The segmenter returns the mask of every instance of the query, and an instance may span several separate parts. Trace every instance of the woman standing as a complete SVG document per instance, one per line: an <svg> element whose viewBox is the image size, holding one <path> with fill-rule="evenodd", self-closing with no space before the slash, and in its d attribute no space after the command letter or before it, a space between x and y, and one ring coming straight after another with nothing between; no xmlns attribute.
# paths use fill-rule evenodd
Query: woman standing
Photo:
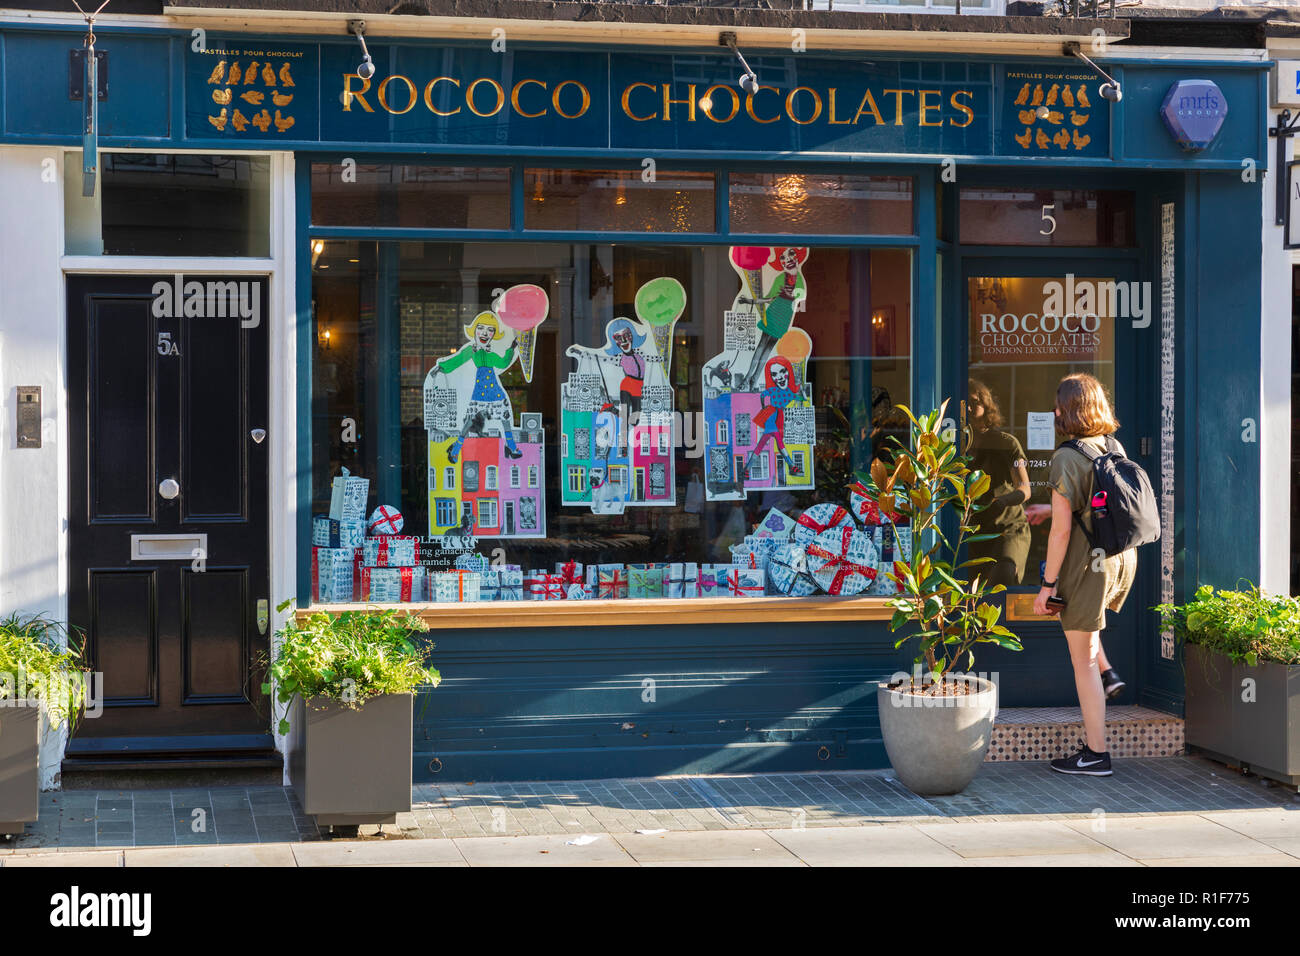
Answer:
<svg viewBox="0 0 1300 956"><path fill-rule="evenodd" d="M1061 599L1060 618L1069 648L1087 738L1081 752L1051 762L1052 769L1061 773L1106 776L1112 772L1105 736L1105 693L1098 663L1100 632L1105 626L1105 610L1119 611L1128 595L1136 571L1136 551L1131 549L1114 556L1094 558L1085 533L1091 530L1090 504L1093 493L1093 466L1088 456L1064 443L1053 454L1050 473L1052 491L1051 522L1044 576L1034 607L1036 614L1050 613L1049 598ZM1111 436L1119 427L1099 380L1082 372L1066 376L1058 386L1055 409L1057 431L1103 454L1108 445L1119 446ZM1075 527L1075 516L1082 527Z"/></svg>
<svg viewBox="0 0 1300 956"><path fill-rule="evenodd" d="M1014 435L1004 429L1005 421L990 389L981 381L970 379L968 385L968 420L971 426L973 466L991 477L990 489L984 501L987 507L975 517L979 533L997 533L1000 537L970 545L970 558L990 558L994 561L977 566L976 572L992 585L1001 584L1007 587L1021 584L1031 543L1031 533L1024 506L1031 492L1024 449Z"/></svg>

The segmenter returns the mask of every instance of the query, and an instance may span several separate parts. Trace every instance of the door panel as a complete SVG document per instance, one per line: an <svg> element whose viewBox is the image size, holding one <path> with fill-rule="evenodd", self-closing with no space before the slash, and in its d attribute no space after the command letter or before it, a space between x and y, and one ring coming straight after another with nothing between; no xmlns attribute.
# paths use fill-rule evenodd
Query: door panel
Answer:
<svg viewBox="0 0 1300 956"><path fill-rule="evenodd" d="M266 278L201 279L208 298L192 302L176 317L169 275L157 303L153 291L159 277L86 277L68 278L68 368L70 404L70 622L85 632L91 662L103 675L105 706L101 718L83 721L68 749L68 757L117 750L149 755L150 742L166 737L166 753L221 750L224 741L241 752L270 746L269 713L253 663L268 643L257 627L256 602L268 599L267 444L254 442L250 431L267 425L267 321L243 328L239 310L213 298L213 291L260 298L255 315L267 316ZM149 538L159 538L153 557L133 557L132 536L147 536L137 553L145 553ZM166 535L194 538L178 548Z"/></svg>

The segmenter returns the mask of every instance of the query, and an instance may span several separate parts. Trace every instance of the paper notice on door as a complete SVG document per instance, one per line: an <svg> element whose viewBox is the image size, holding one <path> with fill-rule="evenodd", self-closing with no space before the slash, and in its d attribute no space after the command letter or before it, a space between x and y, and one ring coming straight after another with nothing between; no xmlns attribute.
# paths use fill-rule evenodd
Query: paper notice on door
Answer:
<svg viewBox="0 0 1300 956"><path fill-rule="evenodd" d="M1055 446L1055 412L1027 412L1026 445L1027 450L1052 450Z"/></svg>

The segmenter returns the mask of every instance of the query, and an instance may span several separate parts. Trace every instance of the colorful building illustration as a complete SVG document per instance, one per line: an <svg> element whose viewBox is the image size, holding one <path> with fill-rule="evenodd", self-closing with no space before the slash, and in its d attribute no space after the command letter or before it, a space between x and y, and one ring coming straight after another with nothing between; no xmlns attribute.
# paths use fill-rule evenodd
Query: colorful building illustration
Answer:
<svg viewBox="0 0 1300 956"><path fill-rule="evenodd" d="M429 496L430 536L453 535L512 538L545 537L544 451L540 412L524 412L515 431L517 457L508 456L503 438L495 436L465 438L456 461L450 461L449 452L457 436L431 429L429 447Z"/></svg>

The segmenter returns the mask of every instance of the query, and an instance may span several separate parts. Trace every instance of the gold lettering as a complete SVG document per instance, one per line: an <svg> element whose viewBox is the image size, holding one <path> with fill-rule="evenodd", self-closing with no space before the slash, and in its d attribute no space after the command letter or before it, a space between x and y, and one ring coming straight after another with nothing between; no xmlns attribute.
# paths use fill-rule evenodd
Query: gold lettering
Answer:
<svg viewBox="0 0 1300 956"><path fill-rule="evenodd" d="M885 124L872 94L868 88L865 94L853 121L855 125L864 113L868 113L872 115L877 125Z"/></svg>
<svg viewBox="0 0 1300 956"><path fill-rule="evenodd" d="M757 94L765 90L769 90L773 92L779 93L779 88L768 86L759 86L755 93L747 94L745 107L748 114L755 123L766 124L777 122L780 118L780 114L769 119L764 119L757 116L754 109L754 99Z"/></svg>
<svg viewBox="0 0 1300 956"><path fill-rule="evenodd" d="M932 95L936 97L941 97L941 91L937 90L921 90L918 95L919 97L919 125L923 127L932 126L942 127L943 123L942 117L938 122L933 122L927 121L927 111L937 111L942 109L942 103L930 104L927 103L927 97Z"/></svg>
<svg viewBox="0 0 1300 956"><path fill-rule="evenodd" d="M648 121L657 118L657 113L652 113L646 116L642 116L635 114L631 111L629 101L632 90L639 88L644 88L654 91L656 88L654 84L643 82L634 82L627 87L623 92L621 98L622 109L627 116L635 121L640 122Z"/></svg>
<svg viewBox="0 0 1300 956"><path fill-rule="evenodd" d="M836 99L837 89L833 87L829 91L829 98L828 121L829 125L852 125L852 120L836 120Z"/></svg>
<svg viewBox="0 0 1300 956"><path fill-rule="evenodd" d="M958 103L957 96L973 97L973 92L965 90L959 90L954 92L950 98L951 105L956 109L962 112L966 117L966 122L962 123L955 122L950 118L948 121L950 125L963 128L971 125L974 119L974 111L970 106L963 103Z"/></svg>
<svg viewBox="0 0 1300 956"><path fill-rule="evenodd" d="M703 102L708 104L704 109L705 115L714 122L725 123L732 121L740 111L740 98L738 93L728 85L719 84L709 88L704 95ZM732 107L730 112L724 119L719 119L712 114L714 91L725 91L732 99Z"/></svg>
<svg viewBox="0 0 1300 956"><path fill-rule="evenodd" d="M418 93L413 83L406 76L395 74L383 79L378 88L378 98L382 108L394 115L402 115L408 112L415 106L419 99ZM408 90L409 99L408 104L404 109L396 110L391 107L387 100L386 91L389 83L396 80L404 83Z"/></svg>
<svg viewBox="0 0 1300 956"><path fill-rule="evenodd" d="M890 89L886 89L882 91L885 95L892 94L896 94L896 118L893 125L898 126L903 126L903 109L904 103L903 96L906 94L915 95L916 90Z"/></svg>
<svg viewBox="0 0 1300 956"><path fill-rule="evenodd" d="M535 84L546 90L547 86L546 82L535 79L525 79L516 83L512 89L511 96L511 104L514 111L522 117L529 118L537 118L545 115L547 111L546 108L539 112L532 113L524 112L520 104L519 95L521 88L529 84Z"/></svg>
<svg viewBox="0 0 1300 956"><path fill-rule="evenodd" d="M585 114L589 108L591 101L591 95L588 89L580 82L573 80L566 80L557 85L552 96L552 103L557 113L565 119L576 119ZM564 112L559 103L562 90L571 85L577 87L581 93L581 105L577 112L571 114Z"/></svg>
<svg viewBox="0 0 1300 956"><path fill-rule="evenodd" d="M343 89L342 98L344 111L350 111L352 100L356 99L366 112L373 113L374 111L364 98L363 94L369 91L370 81L357 76L353 73L345 73L343 77ZM359 90L353 91L350 86L354 80L359 81L362 85Z"/></svg>
<svg viewBox="0 0 1300 956"><path fill-rule="evenodd" d="M479 78L472 82L466 90L466 104L474 115L482 117L495 116L501 109L505 102L505 92L500 83L490 78ZM493 108L487 112L481 112L476 106L474 100L475 89L480 85L485 83L490 84L496 93L496 102Z"/></svg>
<svg viewBox="0 0 1300 956"><path fill-rule="evenodd" d="M688 105L688 122L694 122L695 118L696 94L695 95L696 84L688 84L688 97L684 100L677 100L671 99L671 84L666 83L662 85L663 95L663 121L671 121L670 105Z"/></svg>
<svg viewBox="0 0 1300 956"><path fill-rule="evenodd" d="M460 84L459 80L451 77L441 76L433 79L426 85L423 96L425 104L431 113L440 116L453 116L461 111L461 106L449 111L441 111L434 106L432 100L432 92L435 85L444 81L449 82L459 88Z"/></svg>
<svg viewBox="0 0 1300 956"><path fill-rule="evenodd" d="M786 112L792 121L800 125L809 125L814 122L820 117L823 107L821 98L817 92L807 87L797 87L786 96L785 106ZM800 120L793 109L793 102L795 97L800 91L811 93L814 99L814 108L813 115L807 120Z"/></svg>

